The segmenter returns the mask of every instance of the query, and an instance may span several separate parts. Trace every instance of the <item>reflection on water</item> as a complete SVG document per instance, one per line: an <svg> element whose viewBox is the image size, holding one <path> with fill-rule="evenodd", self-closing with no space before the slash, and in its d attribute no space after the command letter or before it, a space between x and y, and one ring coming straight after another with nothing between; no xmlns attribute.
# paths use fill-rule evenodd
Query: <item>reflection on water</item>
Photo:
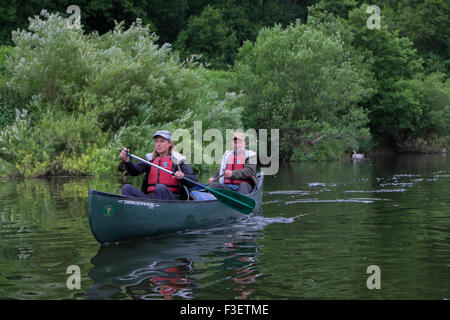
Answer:
<svg viewBox="0 0 450 320"><path fill-rule="evenodd" d="M91 234L87 217L87 190L96 189L117 194L123 183L141 184L141 178L62 178L18 180L0 180L0 298L31 299L363 299L450 299L450 212L449 208L450 170L449 159L438 155L392 156L355 161L300 163L282 167L277 175L265 177L263 209L260 215L226 227L195 231L152 240L140 240L100 247ZM381 290L369 290L365 284L369 275L366 271L369 265L379 265L381 272ZM78 265L81 271L81 289L69 290L65 284L69 276L66 271L69 265Z"/></svg>
<svg viewBox="0 0 450 320"><path fill-rule="evenodd" d="M143 239L114 245L101 246L97 254L92 260L93 267L88 276L94 281L94 285L85 292L85 299L117 299L128 298L151 299L171 299L175 298L192 299L197 298L194 289L199 287L206 288L222 282L232 282L235 298L240 299L246 298L254 290L247 290L247 285L254 281L260 274L258 270L258 240L261 236L261 232L267 225L275 223L293 223L295 218L267 218L256 216L233 225L189 232L174 236L150 240ZM204 270L206 265L210 265L209 270Z"/></svg>

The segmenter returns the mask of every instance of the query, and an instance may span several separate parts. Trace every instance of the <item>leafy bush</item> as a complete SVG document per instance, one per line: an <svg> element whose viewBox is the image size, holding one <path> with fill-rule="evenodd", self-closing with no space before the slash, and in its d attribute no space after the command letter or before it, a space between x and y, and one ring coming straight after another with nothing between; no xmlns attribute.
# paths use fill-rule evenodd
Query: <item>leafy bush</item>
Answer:
<svg viewBox="0 0 450 320"><path fill-rule="evenodd" d="M369 79L365 77L366 73L357 69L355 63L350 59L352 55L344 45L339 35L328 35L311 25L303 25L298 21L284 29L278 25L273 28L261 30L255 43L246 42L240 50L236 69L239 85L244 90L244 97L241 101L244 110L243 121L246 128L280 128L280 150L282 159L289 160L324 159L337 159L348 149L359 148L358 139L369 139L366 127L368 119L364 111L355 107L358 102L369 95L371 90L366 88Z"/></svg>
<svg viewBox="0 0 450 320"><path fill-rule="evenodd" d="M95 34L85 35L82 30L68 29L65 20L58 15L44 12L30 20L29 31L14 31L13 38L16 46L6 68L10 75L8 85L27 101L26 108L28 112L2 131L0 140L1 156L9 162L15 164L19 175L30 176L66 174L77 175L93 174L98 175L115 173L120 162L118 155L121 147L126 146L141 155L152 150L153 146L152 134L159 129L169 129L186 128L192 131L194 121L203 121L203 129L241 127L239 109L235 107L236 95L217 92L204 81L204 70L195 64L180 62L168 44L160 47L156 43L157 37L138 20L126 31L122 24L117 24L114 30L101 36Z"/></svg>
<svg viewBox="0 0 450 320"><path fill-rule="evenodd" d="M0 128L2 128L13 122L15 118L15 109L22 109L25 102L23 100L17 92L13 88L8 88L6 84L8 77L7 68L6 70L8 56L9 58L13 52L14 48L9 46L0 46Z"/></svg>
<svg viewBox="0 0 450 320"><path fill-rule="evenodd" d="M8 56L10 56L13 50L13 47L9 46L0 46L0 78L5 76L7 60Z"/></svg>
<svg viewBox="0 0 450 320"><path fill-rule="evenodd" d="M438 142L441 137L450 137L450 91L449 80L443 81L444 74L435 73L427 76L419 75L411 79L400 80L394 83L392 87L392 92L386 95L382 101L383 104L391 106L392 119L386 125L391 125L394 130L389 131L392 135L398 149L402 152L434 152L439 151L444 147L443 142ZM437 143L437 145L430 146Z"/></svg>
<svg viewBox="0 0 450 320"><path fill-rule="evenodd" d="M447 75L430 74L424 77L424 62L418 54L411 40L400 36L400 31L392 24L399 19L405 19L412 11L402 12L399 16L387 6L384 11L387 15L387 20L382 19L380 29L371 30L364 26L369 16L366 11L369 4L363 4L358 7L356 1L349 1L345 6L335 7L333 1L325 0L310 8L308 23L317 26L327 34L333 34L340 33L345 41L345 45L352 53L352 61L359 60L364 62L371 75L370 86L373 90L373 94L360 101L359 105L368 113L369 121L368 125L376 145L386 145L395 147L400 152L429 152L437 148L429 146L442 144L441 139L449 135L447 114L450 103L448 85L445 81ZM429 139L430 145L425 143ZM441 20L436 16L436 21Z"/></svg>
<svg viewBox="0 0 450 320"><path fill-rule="evenodd" d="M29 30L14 31L12 39L15 44L15 51L10 60L8 68L11 73L11 77L8 82L9 86L14 88L25 97L41 94L45 101L53 101L63 93L64 89L73 88L81 88L87 85L89 77L85 77L90 73L90 61L92 57L89 48L85 43L82 29L68 29L66 20L56 15L50 14L43 10L40 16L30 19Z"/></svg>
<svg viewBox="0 0 450 320"><path fill-rule="evenodd" d="M181 51L184 58L186 58L193 54L203 54L202 61L209 64L214 68L224 69L233 63L237 49L239 45L235 33L232 29L223 19L221 11L209 5L205 7L200 16L195 16L191 17L185 29L180 32L174 44L175 48Z"/></svg>
<svg viewBox="0 0 450 320"><path fill-rule="evenodd" d="M16 119L15 122L4 130L0 131L0 154L3 159L14 165L14 172L22 176L33 176L45 174L50 164L49 154L39 144L35 143L33 135L33 127L30 118L26 112L21 112L17 111Z"/></svg>
<svg viewBox="0 0 450 320"><path fill-rule="evenodd" d="M13 123L16 114L16 110L21 110L25 108L27 101L21 96L13 89L5 86L0 86L0 129L1 129Z"/></svg>

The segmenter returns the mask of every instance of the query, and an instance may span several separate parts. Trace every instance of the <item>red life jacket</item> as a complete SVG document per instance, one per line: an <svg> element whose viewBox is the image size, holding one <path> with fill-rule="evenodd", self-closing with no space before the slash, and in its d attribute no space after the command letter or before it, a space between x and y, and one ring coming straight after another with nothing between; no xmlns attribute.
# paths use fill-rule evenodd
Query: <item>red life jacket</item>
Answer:
<svg viewBox="0 0 450 320"><path fill-rule="evenodd" d="M147 190L149 193L153 193L155 189L156 184L163 184L167 186L169 190L175 193L179 193L178 184L178 180L174 176L167 173L154 167L151 167L148 177L148 185ZM160 158L161 157L157 157L151 162L166 169L173 172L173 163L170 155L164 157Z"/></svg>
<svg viewBox="0 0 450 320"><path fill-rule="evenodd" d="M168 274L166 276L156 277L152 277L152 281L154 285L158 286L158 290L160 294L165 295L171 295L177 290L182 290L186 285L186 281L181 281L182 274L178 267L172 267L163 270Z"/></svg>
<svg viewBox="0 0 450 320"><path fill-rule="evenodd" d="M236 170L240 170L244 168L245 164L245 155L240 153L237 157L235 156L236 152L235 152L229 157L228 161L227 166L225 170L232 170L232 171ZM233 184L237 185L243 182L245 182L251 185L252 183L253 182L249 179L245 180L234 180L229 178L225 178L224 182L227 184Z"/></svg>

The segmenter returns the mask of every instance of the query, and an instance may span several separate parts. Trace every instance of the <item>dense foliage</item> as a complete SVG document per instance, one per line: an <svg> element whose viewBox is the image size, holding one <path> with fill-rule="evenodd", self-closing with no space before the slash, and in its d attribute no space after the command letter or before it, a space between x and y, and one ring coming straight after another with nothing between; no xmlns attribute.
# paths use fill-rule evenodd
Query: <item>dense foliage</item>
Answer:
<svg viewBox="0 0 450 320"><path fill-rule="evenodd" d="M223 69L232 64L234 60L234 56L238 46L237 38L235 33L225 22L220 11L208 5L202 12L200 16L195 16L191 17L185 30L181 31L174 44L174 48L180 51L184 58L186 58L197 53L202 53L201 61L210 65L214 68Z"/></svg>
<svg viewBox="0 0 450 320"><path fill-rule="evenodd" d="M283 143L281 147L283 158L288 157L292 160L321 159L334 159L341 158L345 150L358 148L361 139L369 139L369 133L366 127L368 119L364 111L357 108L357 102L370 94L366 81L352 61L339 36L328 36L312 26L297 22L284 29L279 26L261 31L255 43L246 42L241 49L239 61L236 67L240 85L246 94L242 102L244 109L243 119L245 126L255 128L279 127Z"/></svg>
<svg viewBox="0 0 450 320"><path fill-rule="evenodd" d="M114 174L118 162L118 152L122 146L128 146L139 155L153 149L151 136L163 123L165 129L187 128L192 131L193 120L204 120L203 129L212 128L240 127L239 109L232 109L235 95L220 95L210 88L202 75L206 70L181 63L169 46L157 46L156 36L138 21L126 30L120 23L112 31L100 36L96 34L85 35L82 30L70 29L65 26L66 20L56 15L43 12L41 16L32 19L28 31L23 30L12 35L16 46L7 66L7 72L11 75L7 84L28 100L25 111L17 113L15 122L1 131L0 140L3 173L11 171L11 165L15 167L14 174L29 176L48 174Z"/></svg>
<svg viewBox="0 0 450 320"><path fill-rule="evenodd" d="M125 21L125 27L130 26L139 17L145 25L151 25L151 30L157 32L159 44L175 42L180 33L188 31L191 20L202 15L205 8L212 7L220 12L224 23L235 33L239 46L246 40L254 41L262 27L271 27L276 23L286 26L298 19L306 22L310 5L319 4L325 10L346 19L350 11L364 3L373 4L364 0L305 0L301 1L291 0L173 0L169 1L155 0L128 0L114 1L98 0L94 1L80 0L75 3L80 7L82 24L86 33L97 31L102 34L114 29L115 21ZM448 72L450 67L449 41L448 32L450 25L450 3L445 0L423 0L419 1L405 0L379 0L375 3L381 8L383 24L389 26L391 31L397 30L400 36L408 37L413 43L421 57L425 59L426 70ZM66 10L74 2L67 0L31 0L27 1L11 0L3 4L0 13L0 43L12 45L11 32L19 28L27 28L28 18L37 15L43 9L52 12L59 12L64 16L68 16ZM203 41L206 46L208 39L196 38L196 42ZM195 49L187 42L185 50ZM195 44L196 49L202 48Z"/></svg>
<svg viewBox="0 0 450 320"><path fill-rule="evenodd" d="M48 174L116 174L119 162L117 155L121 146L128 146L139 155L152 149L151 133L160 128L172 130L185 128L192 134L195 120L203 121L203 131L213 127L223 131L228 128L280 129L280 159L286 161L340 159L353 149L364 152L388 147L401 152L436 152L447 146L450 140L449 25L450 3L444 0L402 1L380 0L381 21L379 30L368 28L366 23L371 14L367 10L369 4L363 0L251 1L199 0L79 1L82 29L67 28L69 1L13 1L4 5L0 13L0 78L0 175L38 176Z"/></svg>
<svg viewBox="0 0 450 320"><path fill-rule="evenodd" d="M391 30L386 23L382 23L380 30L371 30L364 26L368 16L366 4L348 10L344 18L334 16L324 9L326 2L322 2L310 10L311 23L317 25L320 20L329 34L346 34L346 44L363 57L373 76L370 86L375 92L369 99L361 100L359 104L363 109L368 111L369 119L369 127L376 143L395 147L395 149L406 152L436 151L441 150L445 142L439 137L450 136L450 124L448 117L450 110L450 98L448 74L426 72L423 61L409 38L400 36L398 30ZM429 141L434 147L427 146L422 150L423 141ZM440 116L443 121L438 120Z"/></svg>
<svg viewBox="0 0 450 320"><path fill-rule="evenodd" d="M0 46L0 128L4 127L9 124L13 123L15 116L15 109L20 108L23 102L19 95L13 90L15 89L7 88L6 83L8 79L7 70L6 72L7 59L11 54L13 52L13 48L9 46Z"/></svg>

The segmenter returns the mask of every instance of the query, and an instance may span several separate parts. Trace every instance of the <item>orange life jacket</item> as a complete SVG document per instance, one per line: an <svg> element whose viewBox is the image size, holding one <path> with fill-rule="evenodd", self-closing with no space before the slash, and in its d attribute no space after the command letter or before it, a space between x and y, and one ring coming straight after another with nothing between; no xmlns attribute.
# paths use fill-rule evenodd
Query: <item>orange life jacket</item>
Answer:
<svg viewBox="0 0 450 320"><path fill-rule="evenodd" d="M240 170L244 168L245 164L245 155L243 154L239 154L236 158L236 152L235 152L229 157L228 161L227 166L225 170L232 170L232 171L236 170ZM229 178L225 178L224 182L227 184L233 184L237 185L243 182L245 182L251 185L252 183L253 182L249 179L245 180L234 180Z"/></svg>
<svg viewBox="0 0 450 320"><path fill-rule="evenodd" d="M147 190L149 193L153 193L155 189L156 184L163 184L167 186L169 190L175 193L179 193L178 184L178 180L172 175L168 173L158 169L154 167L151 167L148 177L148 185ZM170 155L164 157L160 158L161 157L157 157L151 162L166 169L173 172L173 162Z"/></svg>

